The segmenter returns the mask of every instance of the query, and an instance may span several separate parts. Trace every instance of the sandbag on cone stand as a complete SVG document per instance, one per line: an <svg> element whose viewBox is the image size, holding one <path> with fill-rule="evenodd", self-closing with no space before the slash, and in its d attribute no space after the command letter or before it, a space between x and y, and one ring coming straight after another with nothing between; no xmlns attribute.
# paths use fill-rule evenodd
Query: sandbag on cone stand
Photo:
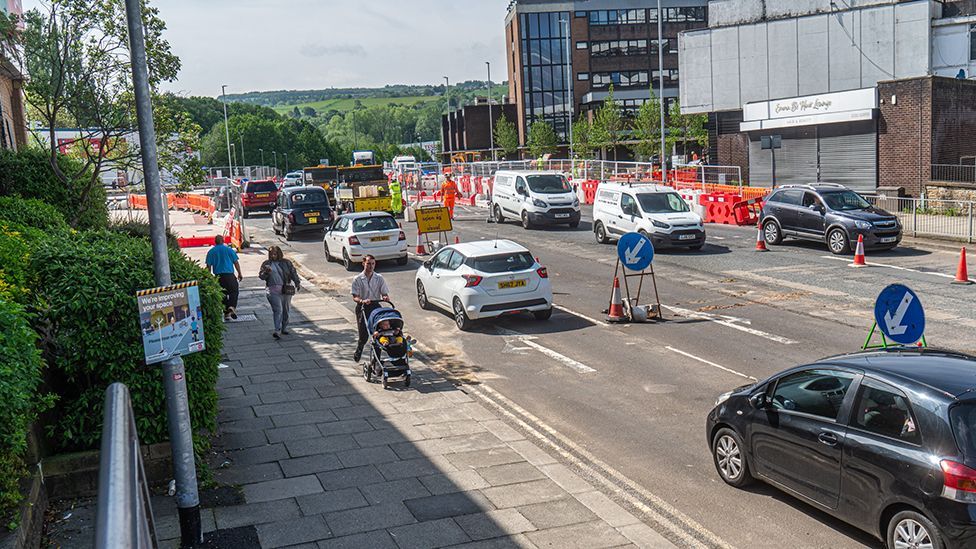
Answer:
<svg viewBox="0 0 976 549"><path fill-rule="evenodd" d="M865 256L863 240L863 235L859 235L855 253L854 262L849 266L858 268L867 266Z"/></svg>
<svg viewBox="0 0 976 549"><path fill-rule="evenodd" d="M973 283L968 276L968 271L966 255L966 248L963 247L960 254L960 258L955 279L951 284L961 284L968 285Z"/></svg>
<svg viewBox="0 0 976 549"><path fill-rule="evenodd" d="M620 288L619 280L615 275L614 279L613 288L610 305L607 318L607 322L623 322L627 320L624 311Z"/></svg>

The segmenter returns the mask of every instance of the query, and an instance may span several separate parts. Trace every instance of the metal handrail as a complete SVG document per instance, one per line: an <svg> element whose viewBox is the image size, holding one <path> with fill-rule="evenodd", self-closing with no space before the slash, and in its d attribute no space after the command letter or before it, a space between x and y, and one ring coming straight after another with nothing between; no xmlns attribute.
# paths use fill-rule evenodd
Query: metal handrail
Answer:
<svg viewBox="0 0 976 549"><path fill-rule="evenodd" d="M128 389L123 383L114 383L106 389L101 446L95 538L95 549L106 549L124 547L139 549L154 548L158 546L150 498L149 487L143 464L140 446Z"/></svg>

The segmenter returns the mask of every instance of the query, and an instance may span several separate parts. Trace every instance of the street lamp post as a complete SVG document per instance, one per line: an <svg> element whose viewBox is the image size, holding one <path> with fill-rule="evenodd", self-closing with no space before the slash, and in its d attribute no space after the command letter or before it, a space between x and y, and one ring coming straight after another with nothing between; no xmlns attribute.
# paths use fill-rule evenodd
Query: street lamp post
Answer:
<svg viewBox="0 0 976 549"><path fill-rule="evenodd" d="M288 157L287 153L283 153L284 159L285 169L285 171L286 175L289 171L288 162Z"/></svg>
<svg viewBox="0 0 976 549"><path fill-rule="evenodd" d="M495 148L493 128L493 113L492 104L491 81L490 62L486 62L487 68L487 75L488 79L487 84L488 96L489 116L490 138L490 147L493 161L497 163L497 156Z"/></svg>
<svg viewBox="0 0 976 549"><path fill-rule="evenodd" d="M222 84L222 96L223 110L225 125L225 135L227 146L229 167L230 174L229 172L230 179L233 179L233 164L231 154L231 149L229 137L229 131L227 111L225 92L227 86Z"/></svg>
<svg viewBox="0 0 976 549"><path fill-rule="evenodd" d="M239 131L239 139L241 150L241 162L242 170L246 170L247 166L245 158L244 149L243 133Z"/></svg>
<svg viewBox="0 0 976 549"><path fill-rule="evenodd" d="M450 85L448 76L442 76L445 81L445 90L444 94L447 101L447 112L450 112L451 108L451 102L450 98L448 94Z"/></svg>
<svg viewBox="0 0 976 549"><path fill-rule="evenodd" d="M574 106L573 81L571 78L572 71L571 67L570 32L570 23L567 18L566 20L559 20L566 23L566 30L565 34L566 44L566 57L565 61L566 67L566 88L568 107L568 125L569 147L569 155L571 166L571 173L574 156L573 129L573 124L575 112Z"/></svg>
<svg viewBox="0 0 976 549"><path fill-rule="evenodd" d="M275 166L276 177L278 174L278 168L277 153L276 151L272 151L274 159L274 168Z"/></svg>
<svg viewBox="0 0 976 549"><path fill-rule="evenodd" d="M662 11L661 0L657 0L658 55L659 69L659 84L660 126L660 140L661 152L660 156L662 183L667 181L665 170L666 143L665 138L665 105L663 77L664 64L663 61L663 19L664 15Z"/></svg>
<svg viewBox="0 0 976 549"><path fill-rule="evenodd" d="M263 148L259 148L260 156L261 160L262 172L266 166L265 167L264 156L264 152Z"/></svg>
<svg viewBox="0 0 976 549"><path fill-rule="evenodd" d="M141 0L126 0L125 6L131 57L134 93L149 217L155 281L159 287L172 284L165 224L165 209L161 194L162 186L158 165L158 155L153 117L141 6ZM179 355L163 362L160 374L164 385L168 430L171 447L181 539L181 546L192 547L202 543L201 515L187 390L185 365ZM108 482L99 482L99 494L108 494ZM107 546L110 542L105 539L95 539L95 546Z"/></svg>

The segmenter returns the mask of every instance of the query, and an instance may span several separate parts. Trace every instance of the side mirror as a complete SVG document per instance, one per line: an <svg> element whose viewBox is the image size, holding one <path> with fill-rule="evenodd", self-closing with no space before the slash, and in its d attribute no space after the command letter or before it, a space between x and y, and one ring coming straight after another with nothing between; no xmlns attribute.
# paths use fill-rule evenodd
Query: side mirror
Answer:
<svg viewBox="0 0 976 549"><path fill-rule="evenodd" d="M428 271L432 271L433 269L433 264L432 260L428 260L423 263L423 267L427 269Z"/></svg>
<svg viewBox="0 0 976 549"><path fill-rule="evenodd" d="M753 395L749 398L749 403L753 408L758 410L767 408L769 404L766 393L764 392L760 392Z"/></svg>

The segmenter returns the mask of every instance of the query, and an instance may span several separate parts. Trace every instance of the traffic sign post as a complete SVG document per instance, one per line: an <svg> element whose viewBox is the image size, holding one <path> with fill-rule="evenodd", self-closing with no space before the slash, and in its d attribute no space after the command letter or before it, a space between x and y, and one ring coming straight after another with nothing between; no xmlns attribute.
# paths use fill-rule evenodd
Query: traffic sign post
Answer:
<svg viewBox="0 0 976 549"><path fill-rule="evenodd" d="M890 346L889 342L900 345L918 345L928 347L924 336L925 322L924 310L918 296L909 288L900 284L894 284L885 288L879 295L876 301L874 312L875 321L863 346L862 350L882 348L886 349ZM876 331L880 332L882 343L873 345L871 341Z"/></svg>
<svg viewBox="0 0 976 549"><path fill-rule="evenodd" d="M655 273L652 265L654 257L654 245L645 234L633 232L622 236L617 244L618 260L615 267L614 279L618 279L618 275L623 265L623 272L622 276L626 295L626 311L631 321L636 320L640 321L651 318L662 319L660 299L658 292ZM642 308L639 304L645 276L650 276L652 281L655 301L650 307ZM639 277L636 295L632 297L627 280L632 277ZM643 313L635 316L635 311Z"/></svg>

